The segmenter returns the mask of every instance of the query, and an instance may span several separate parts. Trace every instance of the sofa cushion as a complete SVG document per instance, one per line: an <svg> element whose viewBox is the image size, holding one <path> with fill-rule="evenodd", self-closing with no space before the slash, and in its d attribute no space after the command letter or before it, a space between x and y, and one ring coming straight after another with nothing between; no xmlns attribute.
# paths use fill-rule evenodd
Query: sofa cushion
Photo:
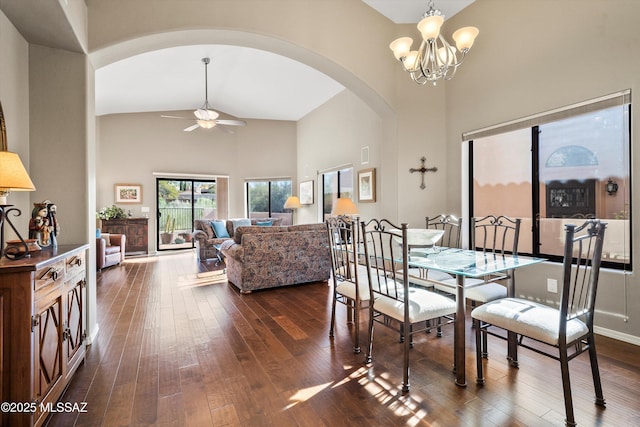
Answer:
<svg viewBox="0 0 640 427"><path fill-rule="evenodd" d="M244 219L233 219L232 221L233 227L233 231L234 237L238 227L245 226L251 226L251 220L246 218L242 218Z"/></svg>
<svg viewBox="0 0 640 427"><path fill-rule="evenodd" d="M215 238L215 235L211 224L209 220L201 219L197 219L195 220L194 221L194 227L196 231L200 230L206 234L206 239L211 239Z"/></svg>
<svg viewBox="0 0 640 427"><path fill-rule="evenodd" d="M106 247L111 247L110 234L106 233L102 233L100 237L101 239L105 240Z"/></svg>
<svg viewBox="0 0 640 427"><path fill-rule="evenodd" d="M252 226L242 226L237 229L233 239L236 244L241 244L243 235L248 234L258 234L277 233L286 232L288 231L287 227L278 227L270 226L272 227Z"/></svg>
<svg viewBox="0 0 640 427"><path fill-rule="evenodd" d="M230 237L227 231L226 226L226 222L222 220L215 220L210 223L213 229L215 237L220 238L228 238Z"/></svg>
<svg viewBox="0 0 640 427"><path fill-rule="evenodd" d="M105 254L108 255L109 255L122 252L120 246L117 246L113 245L105 248Z"/></svg>
<svg viewBox="0 0 640 427"><path fill-rule="evenodd" d="M310 224L303 224L288 226L288 230L291 231L319 231L326 230L326 225L323 223L312 223Z"/></svg>
<svg viewBox="0 0 640 427"><path fill-rule="evenodd" d="M272 226L272 221L257 221L256 224L257 226L261 226L263 227L268 226Z"/></svg>

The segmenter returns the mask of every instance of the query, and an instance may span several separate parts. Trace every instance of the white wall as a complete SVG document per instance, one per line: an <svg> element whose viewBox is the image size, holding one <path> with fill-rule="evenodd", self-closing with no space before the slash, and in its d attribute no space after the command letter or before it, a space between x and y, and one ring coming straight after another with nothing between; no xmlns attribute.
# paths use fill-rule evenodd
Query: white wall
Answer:
<svg viewBox="0 0 640 427"><path fill-rule="evenodd" d="M376 168L378 177L377 182L377 198L381 197L381 180L385 178L381 171L387 167L391 170L396 170L393 161L388 165L381 155L381 147L383 142L381 119L372 110L352 93L345 90L298 122L298 183L302 181L314 180L315 194L313 206L304 206L296 212L298 223L309 223L323 221L322 210L322 200L321 177L317 172L343 165L351 165L354 170L354 191L357 191L357 171L366 168ZM358 203L356 194L355 201L362 219L370 219L376 216L380 209L380 202L372 203ZM361 147L369 147L369 164L361 164Z"/></svg>
<svg viewBox="0 0 640 427"><path fill-rule="evenodd" d="M30 172L29 138L29 58L28 44L2 12L0 12L0 49L2 56L0 63L0 101L3 109L6 128L8 150L18 154L27 171ZM28 225L33 205L30 204L30 192L12 192L8 198L8 202L21 210L22 216L11 218L14 224L24 238L28 237ZM17 238L8 226L5 235L6 240ZM38 183L34 181L37 188Z"/></svg>

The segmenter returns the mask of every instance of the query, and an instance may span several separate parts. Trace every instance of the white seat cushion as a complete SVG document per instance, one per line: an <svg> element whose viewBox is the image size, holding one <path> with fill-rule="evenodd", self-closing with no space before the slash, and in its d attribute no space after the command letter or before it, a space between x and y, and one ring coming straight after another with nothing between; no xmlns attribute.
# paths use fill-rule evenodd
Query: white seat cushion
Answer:
<svg viewBox="0 0 640 427"><path fill-rule="evenodd" d="M517 298L505 298L484 304L474 309L471 314L473 318L522 335L553 345L557 345L559 340L559 321L560 313L557 309L531 301ZM567 324L566 331L568 343L572 342L588 333L588 328L583 322L577 319L572 319Z"/></svg>
<svg viewBox="0 0 640 427"><path fill-rule="evenodd" d="M423 269L413 268L409 268L409 280L411 284L412 284L429 288L433 287L435 285L434 281L440 281L449 280L453 277L449 274L444 272L433 270L427 270L426 278ZM397 271L396 273L398 278L401 280L402 278L402 271Z"/></svg>
<svg viewBox="0 0 640 427"><path fill-rule="evenodd" d="M409 308L410 322L414 323L452 314L456 312L456 306L455 301L447 297L424 289L411 287L410 290L410 303ZM374 302L374 309L401 322L404 321L404 303L395 299L380 295Z"/></svg>
<svg viewBox="0 0 640 427"><path fill-rule="evenodd" d="M484 303L507 297L507 291L506 287L498 283L490 282L489 283L481 284L474 286L470 285L465 287L465 298L474 301Z"/></svg>
<svg viewBox="0 0 640 427"><path fill-rule="evenodd" d="M340 294L345 296L348 298L355 300L356 296L356 284L351 281L343 281L338 283L336 287L336 291ZM368 301L370 297L368 282L365 276L365 281L359 275L358 287L359 291L359 297L361 301Z"/></svg>
<svg viewBox="0 0 640 427"><path fill-rule="evenodd" d="M465 278L464 284L465 286L465 298L469 300L476 301L484 303L498 299L507 297L507 291L505 286L495 282L485 282L484 280L475 278ZM456 278L442 281L442 282L434 286L436 290L453 294L456 293Z"/></svg>

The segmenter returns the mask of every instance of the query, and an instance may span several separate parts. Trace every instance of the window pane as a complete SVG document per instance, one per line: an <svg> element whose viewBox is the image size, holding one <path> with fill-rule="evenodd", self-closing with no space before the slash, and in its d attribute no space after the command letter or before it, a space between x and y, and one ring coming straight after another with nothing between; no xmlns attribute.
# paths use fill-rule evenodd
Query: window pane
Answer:
<svg viewBox="0 0 640 427"><path fill-rule="evenodd" d="M277 213L281 213L285 212L284 205L287 199L292 194L291 187L292 187L291 180L282 180L280 181L275 181L271 182L271 214Z"/></svg>
<svg viewBox="0 0 640 427"><path fill-rule="evenodd" d="M540 176L540 253L562 256L563 250L563 232L565 222L580 225L583 218L602 218L608 223L603 251L603 260L618 263L630 263L629 242L629 160L628 105L601 110L540 126L539 150ZM606 191L609 180L617 185L617 191L610 194Z"/></svg>
<svg viewBox="0 0 640 427"><path fill-rule="evenodd" d="M338 171L334 171L323 174L323 213L325 218L330 215L335 201L337 199L338 187Z"/></svg>
<svg viewBox="0 0 640 427"><path fill-rule="evenodd" d="M523 129L498 135L486 137L473 141L473 216L477 218L489 215L503 215L513 219L521 218L521 230L518 243L518 252L523 253L532 253L531 217L532 213L532 188L531 129Z"/></svg>
<svg viewBox="0 0 640 427"><path fill-rule="evenodd" d="M353 179L353 168L344 169L339 171L340 184L339 195L340 198L350 198L353 200L354 196L353 185L354 180Z"/></svg>
<svg viewBox="0 0 640 427"><path fill-rule="evenodd" d="M292 180L279 180L277 181L250 181L246 182L247 190L247 209L249 218L264 218L271 217L278 218L283 217L282 225L291 225L293 214L291 210L284 210L284 204L288 197L292 195Z"/></svg>
<svg viewBox="0 0 640 427"><path fill-rule="evenodd" d="M269 181L254 181L247 183L247 200L248 218L259 218L268 217L269 207Z"/></svg>

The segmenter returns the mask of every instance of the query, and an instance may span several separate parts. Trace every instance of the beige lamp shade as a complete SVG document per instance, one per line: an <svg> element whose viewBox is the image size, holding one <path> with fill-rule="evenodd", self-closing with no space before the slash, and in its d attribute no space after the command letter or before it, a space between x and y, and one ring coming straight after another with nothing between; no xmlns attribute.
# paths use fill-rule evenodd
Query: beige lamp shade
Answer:
<svg viewBox="0 0 640 427"><path fill-rule="evenodd" d="M6 204L6 195L11 191L34 191L35 187L31 180L20 159L16 153L5 151L0 151L0 204Z"/></svg>
<svg viewBox="0 0 640 427"><path fill-rule="evenodd" d="M286 209L294 209L301 208L301 204L299 198L296 196L289 196L284 205L285 210Z"/></svg>
<svg viewBox="0 0 640 427"><path fill-rule="evenodd" d="M348 198L338 198L332 209L331 215L335 216L348 215L354 215L358 214L358 210L352 199Z"/></svg>

